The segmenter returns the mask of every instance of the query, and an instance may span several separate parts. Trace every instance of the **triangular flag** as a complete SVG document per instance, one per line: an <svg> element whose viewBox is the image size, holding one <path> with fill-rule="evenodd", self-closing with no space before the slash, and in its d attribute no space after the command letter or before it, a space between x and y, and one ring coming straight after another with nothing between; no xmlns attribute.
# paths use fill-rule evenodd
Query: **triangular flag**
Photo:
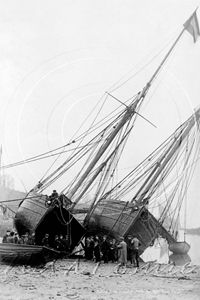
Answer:
<svg viewBox="0 0 200 300"><path fill-rule="evenodd" d="M183 25L188 32L193 36L194 40L194 42L196 42L198 37L198 35L200 35L198 20L197 18L196 11L192 14L192 15Z"/></svg>

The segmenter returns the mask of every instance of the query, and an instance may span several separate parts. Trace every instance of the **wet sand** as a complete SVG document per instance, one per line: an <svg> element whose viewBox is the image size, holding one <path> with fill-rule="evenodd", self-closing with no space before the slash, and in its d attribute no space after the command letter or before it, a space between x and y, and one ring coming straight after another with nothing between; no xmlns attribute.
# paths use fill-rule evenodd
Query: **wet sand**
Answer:
<svg viewBox="0 0 200 300"><path fill-rule="evenodd" d="M133 268L120 268L117 273L117 264L110 263L97 265L95 262L85 261L81 259L78 264L76 259L65 259L59 260L54 263L48 263L45 267L33 268L22 266L17 266L13 267L4 265L0 265L0 300L28 300L59 299L102 300L118 299L123 300L133 299L146 300L150 299L153 300L186 299L200 300L200 266L185 266L161 265L154 263L145 263L141 264L139 269Z"/></svg>

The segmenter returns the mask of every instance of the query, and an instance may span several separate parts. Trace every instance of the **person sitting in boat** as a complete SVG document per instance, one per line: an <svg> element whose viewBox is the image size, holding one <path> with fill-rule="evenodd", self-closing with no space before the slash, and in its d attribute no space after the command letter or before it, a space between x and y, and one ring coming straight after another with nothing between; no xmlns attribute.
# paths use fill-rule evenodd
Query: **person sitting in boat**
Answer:
<svg viewBox="0 0 200 300"><path fill-rule="evenodd" d="M57 200L58 202L58 198L59 196L56 190L53 190L53 192L48 198L46 202L46 205L49 206L56 203Z"/></svg>
<svg viewBox="0 0 200 300"><path fill-rule="evenodd" d="M18 244L25 244L25 235L21 235L18 240Z"/></svg>
<svg viewBox="0 0 200 300"><path fill-rule="evenodd" d="M7 238L7 243L15 243L14 237L14 233L15 232L11 231L9 236Z"/></svg>
<svg viewBox="0 0 200 300"><path fill-rule="evenodd" d="M49 234L45 234L44 238L42 240L42 245L48 247L49 247Z"/></svg>
<svg viewBox="0 0 200 300"><path fill-rule="evenodd" d="M26 232L24 235L24 244L28 244L29 232Z"/></svg>
<svg viewBox="0 0 200 300"><path fill-rule="evenodd" d="M50 197L50 198L52 201L57 200L58 200L59 195L58 194L56 190L53 190L53 192Z"/></svg>
<svg viewBox="0 0 200 300"><path fill-rule="evenodd" d="M18 243L19 237L18 233L16 231L14 234L14 243Z"/></svg>
<svg viewBox="0 0 200 300"><path fill-rule="evenodd" d="M27 244L30 245L35 245L36 243L35 234L34 230L33 232L29 234L28 239L28 240Z"/></svg>
<svg viewBox="0 0 200 300"><path fill-rule="evenodd" d="M7 243L7 239L10 235L10 231L8 229L6 233L3 237L2 242L3 243Z"/></svg>

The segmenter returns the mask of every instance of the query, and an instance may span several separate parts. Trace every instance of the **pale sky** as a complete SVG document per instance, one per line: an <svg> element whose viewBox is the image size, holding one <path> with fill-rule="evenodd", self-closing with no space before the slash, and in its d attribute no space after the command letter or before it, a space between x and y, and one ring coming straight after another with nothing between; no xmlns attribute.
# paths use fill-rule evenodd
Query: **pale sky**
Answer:
<svg viewBox="0 0 200 300"><path fill-rule="evenodd" d="M182 29L182 25L200 4L200 0L131 0L127 1L111 0L54 0L23 0L1 0L0 53L0 92L1 98L0 120L1 124L0 139L3 151L2 162L5 165L23 160L58 147L68 142L72 132L87 113L92 103L98 100L102 94L131 70L136 72L143 67L149 54L163 43L166 43ZM135 147L127 152L128 164L124 166L123 173L127 171L152 151L193 113L194 108L200 104L200 87L199 83L200 75L200 38L195 45L189 33L184 33L182 40L175 52L158 91L157 99L151 101L143 111L144 116L156 125L157 130L150 126L142 120L138 120L137 131L133 142ZM14 177L16 189L24 190L23 184L29 191L39 181L48 168L49 161L40 161L4 171ZM145 85L160 61L160 56L157 61L139 74L139 80L116 94L123 100L136 93ZM195 191L192 195L190 215L189 217L190 227L200 226L199 216L197 214L200 209L200 191ZM199 177L195 177L193 184L197 189ZM137 161L131 161L131 157L137 157ZM200 20L200 10L197 14ZM140 152L141 157L137 156Z"/></svg>

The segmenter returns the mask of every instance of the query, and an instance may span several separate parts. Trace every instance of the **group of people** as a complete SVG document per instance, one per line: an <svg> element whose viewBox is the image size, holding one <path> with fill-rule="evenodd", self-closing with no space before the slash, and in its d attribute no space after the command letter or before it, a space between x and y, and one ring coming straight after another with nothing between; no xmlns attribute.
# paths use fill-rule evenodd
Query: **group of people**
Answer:
<svg viewBox="0 0 200 300"><path fill-rule="evenodd" d="M93 259L97 262L103 261L104 263L108 263L109 261L114 262L118 262L122 265L127 265L127 261L130 261L130 264L136 266L134 267L139 267L139 248L141 244L137 237L128 236L126 242L122 236L118 242L116 239L108 240L106 236L103 236L102 242L96 234L96 237L90 236L85 239L84 251L85 249L85 259L89 260L93 260Z"/></svg>
<svg viewBox="0 0 200 300"><path fill-rule="evenodd" d="M21 244L34 245L36 244L35 239L35 232L29 233L27 232L19 237L19 236L16 232L8 230L4 236L3 235L2 243L10 243Z"/></svg>
<svg viewBox="0 0 200 300"><path fill-rule="evenodd" d="M66 252L70 252L70 241L68 235L66 235L64 236L63 234L57 235L54 236L53 241L51 236L51 240L50 242L50 237L48 233L46 233L43 238L42 241L42 245L48 247L52 247L57 250L60 251Z"/></svg>
<svg viewBox="0 0 200 300"><path fill-rule="evenodd" d="M133 237L130 235L128 235L126 240L126 242L122 236L118 242L116 239L108 240L106 235L103 236L102 240L96 235L95 237L91 236L85 238L85 243L81 245L84 247L85 255L85 260L94 260L97 262L101 262L108 263L109 261L114 263L118 261L122 265L127 265L127 261L130 261L130 264L136 266L134 267L139 267L139 248L141 244L137 237ZM49 234L47 232L42 239L41 242L42 245L48 247L52 247L57 250L63 252L70 252L70 241L68 235L60 234L50 238ZM32 245L36 244L35 236L35 232L29 233L27 232L19 237L17 233L13 231L7 231L3 238L2 243L12 243Z"/></svg>

